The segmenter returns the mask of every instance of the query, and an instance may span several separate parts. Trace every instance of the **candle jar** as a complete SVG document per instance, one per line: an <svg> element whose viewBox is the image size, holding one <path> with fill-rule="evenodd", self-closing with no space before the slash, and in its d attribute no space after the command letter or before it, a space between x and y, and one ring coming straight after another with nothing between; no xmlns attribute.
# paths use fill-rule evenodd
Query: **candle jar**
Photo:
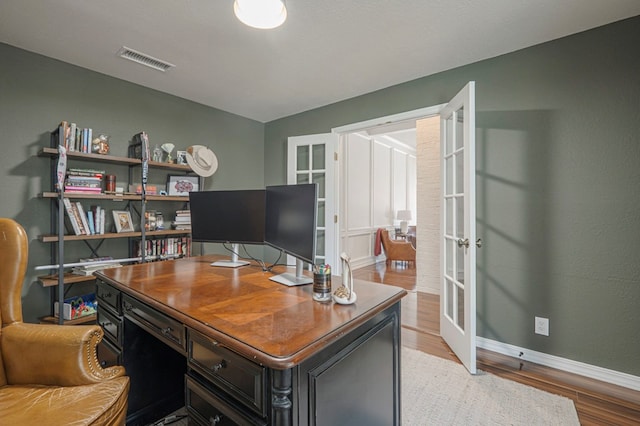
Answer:
<svg viewBox="0 0 640 426"><path fill-rule="evenodd" d="M320 302L331 302L331 275L322 273L314 273L313 286L313 300Z"/></svg>

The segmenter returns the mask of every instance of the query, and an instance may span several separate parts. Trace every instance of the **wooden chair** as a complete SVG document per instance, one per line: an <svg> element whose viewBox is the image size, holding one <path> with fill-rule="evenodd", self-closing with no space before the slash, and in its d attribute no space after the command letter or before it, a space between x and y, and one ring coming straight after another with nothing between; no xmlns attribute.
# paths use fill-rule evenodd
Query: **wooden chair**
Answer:
<svg viewBox="0 0 640 426"><path fill-rule="evenodd" d="M103 369L97 359L96 348L104 333L98 325L68 326L23 323L21 297L28 256L27 236L22 226L10 219L0 217L0 423L10 425L44 424L55 425L125 425L128 393L130 384L123 367L118 366Z"/></svg>
<svg viewBox="0 0 640 426"><path fill-rule="evenodd" d="M413 262L415 265L416 257L416 250L410 242L393 240L389 236L389 231L383 229L380 234L382 246L385 252L387 265L390 265L391 261L402 261Z"/></svg>

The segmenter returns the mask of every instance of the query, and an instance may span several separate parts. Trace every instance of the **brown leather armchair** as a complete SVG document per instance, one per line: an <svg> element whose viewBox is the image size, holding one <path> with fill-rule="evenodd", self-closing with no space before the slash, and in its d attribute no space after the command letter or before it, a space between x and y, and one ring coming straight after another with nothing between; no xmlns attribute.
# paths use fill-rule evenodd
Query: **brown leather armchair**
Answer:
<svg viewBox="0 0 640 426"><path fill-rule="evenodd" d="M389 236L389 231L382 229L380 235L381 241L386 257L386 262L388 266L391 261L402 261L413 262L415 265L416 255L416 250L410 242L393 240Z"/></svg>
<svg viewBox="0 0 640 426"><path fill-rule="evenodd" d="M129 379L125 374L124 368L119 366L103 369L98 362L96 348L104 333L98 325L68 326L23 323L21 301L21 292L27 264L28 253L27 236L22 226L10 219L0 218L0 423L9 425L31 425L36 424L59 425L124 425L126 416Z"/></svg>

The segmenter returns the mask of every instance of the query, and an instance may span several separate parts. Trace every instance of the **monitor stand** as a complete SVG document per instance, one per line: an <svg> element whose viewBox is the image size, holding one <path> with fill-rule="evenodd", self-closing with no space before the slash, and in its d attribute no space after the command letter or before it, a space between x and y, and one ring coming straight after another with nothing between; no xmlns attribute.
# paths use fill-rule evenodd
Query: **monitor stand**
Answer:
<svg viewBox="0 0 640 426"><path fill-rule="evenodd" d="M304 275L302 271L303 271L303 261L296 258L296 274L285 273L273 276L268 279L289 286L295 286L309 284L313 283L313 278Z"/></svg>
<svg viewBox="0 0 640 426"><path fill-rule="evenodd" d="M232 255L230 260L221 260L211 263L211 266L222 267L234 268L242 266L250 265L250 262L241 260L238 259L239 244L233 242L231 251Z"/></svg>

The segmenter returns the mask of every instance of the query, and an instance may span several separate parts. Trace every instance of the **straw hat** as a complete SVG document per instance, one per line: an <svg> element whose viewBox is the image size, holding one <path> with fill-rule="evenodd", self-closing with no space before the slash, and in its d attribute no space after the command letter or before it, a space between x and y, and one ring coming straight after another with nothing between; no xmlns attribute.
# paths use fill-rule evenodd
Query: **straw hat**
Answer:
<svg viewBox="0 0 640 426"><path fill-rule="evenodd" d="M218 167L218 161L216 155L207 147L200 145L194 145L187 148L186 160L188 164L197 175L204 177L208 177L214 174Z"/></svg>

